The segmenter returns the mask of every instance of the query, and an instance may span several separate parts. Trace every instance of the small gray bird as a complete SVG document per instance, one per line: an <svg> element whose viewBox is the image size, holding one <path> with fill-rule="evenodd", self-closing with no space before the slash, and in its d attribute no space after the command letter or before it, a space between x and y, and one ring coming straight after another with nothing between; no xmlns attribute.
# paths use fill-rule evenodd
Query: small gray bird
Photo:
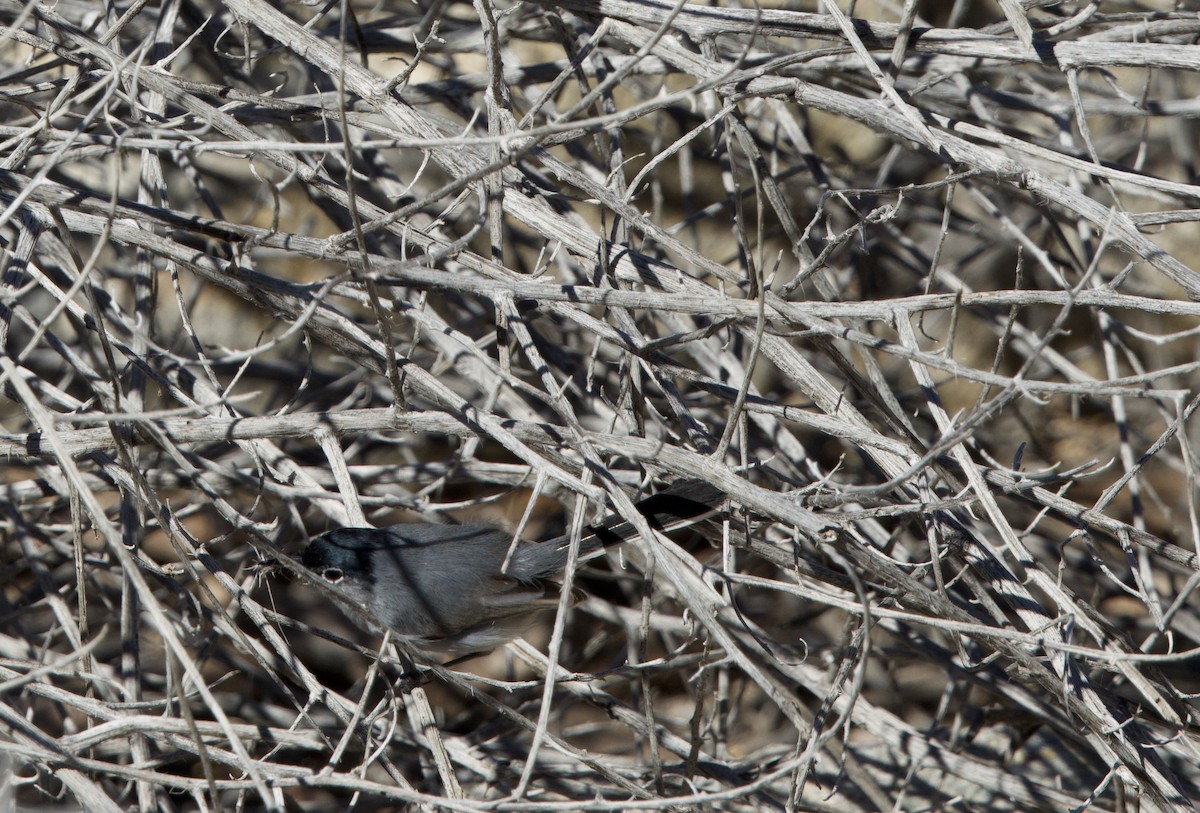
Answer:
<svg viewBox="0 0 1200 813"><path fill-rule="evenodd" d="M543 542L519 542L504 568L512 540L510 532L482 524L444 525L411 522L380 529L346 528L328 532L313 539L302 554L301 563L340 594L341 600L363 610L390 627L394 634L421 650L457 656L486 652L524 633L538 612L558 605L559 585L553 580L564 572L571 544L568 535ZM703 480L684 480L636 504L651 527L666 532L699 522L720 509L726 496ZM636 537L636 529L616 515L586 530L580 542L580 558Z"/></svg>

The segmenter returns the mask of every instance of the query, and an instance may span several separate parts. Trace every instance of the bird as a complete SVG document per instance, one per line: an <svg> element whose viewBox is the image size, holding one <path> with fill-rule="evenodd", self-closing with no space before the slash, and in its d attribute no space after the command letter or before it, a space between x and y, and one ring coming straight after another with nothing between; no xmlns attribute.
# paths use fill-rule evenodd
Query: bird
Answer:
<svg viewBox="0 0 1200 813"><path fill-rule="evenodd" d="M313 537L302 553L300 563L350 608L352 619L376 632L380 621L399 639L424 653L451 656L456 660L490 651L525 633L539 612L556 607L559 600L559 579L568 563L570 535L539 542L520 541L513 549L511 533L487 524L444 525L427 523L405 523L383 528L341 528ZM726 495L705 480L680 480L635 505L651 527L664 533L702 521L722 509ZM638 536L636 528L615 513L585 530L579 544L579 560Z"/></svg>

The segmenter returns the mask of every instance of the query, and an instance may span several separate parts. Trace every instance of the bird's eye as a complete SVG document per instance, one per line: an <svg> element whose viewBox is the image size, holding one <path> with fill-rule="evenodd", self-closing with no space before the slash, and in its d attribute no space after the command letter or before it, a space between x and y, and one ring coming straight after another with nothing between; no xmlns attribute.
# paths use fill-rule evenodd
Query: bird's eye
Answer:
<svg viewBox="0 0 1200 813"><path fill-rule="evenodd" d="M322 576L327 582L335 584L342 580L344 574L342 570L338 568L326 568L321 573Z"/></svg>

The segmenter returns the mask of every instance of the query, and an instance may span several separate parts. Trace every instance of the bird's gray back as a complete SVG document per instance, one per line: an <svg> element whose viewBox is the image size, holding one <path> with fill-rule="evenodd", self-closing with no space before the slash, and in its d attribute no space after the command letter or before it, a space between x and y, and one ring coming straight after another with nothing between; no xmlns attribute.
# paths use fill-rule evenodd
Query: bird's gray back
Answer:
<svg viewBox="0 0 1200 813"><path fill-rule="evenodd" d="M536 582L542 574L532 573L523 557L515 557L507 574L500 572L513 536L492 526L471 524L455 526L422 524L402 524L375 530L368 538L360 537L351 544L356 556L368 555L370 559L372 605L390 626L420 637L435 638L452 636L495 613L495 606L540 597L543 588ZM313 544L339 544L333 533Z"/></svg>

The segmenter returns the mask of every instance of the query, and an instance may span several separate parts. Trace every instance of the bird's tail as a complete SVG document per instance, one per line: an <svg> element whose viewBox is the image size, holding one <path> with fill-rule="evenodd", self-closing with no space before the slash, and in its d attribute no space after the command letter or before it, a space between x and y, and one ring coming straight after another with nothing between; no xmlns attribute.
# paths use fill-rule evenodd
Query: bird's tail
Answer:
<svg viewBox="0 0 1200 813"><path fill-rule="evenodd" d="M702 480L687 479L677 481L662 491L638 502L635 506L644 517L651 528L666 534L695 524L721 511L727 496L716 487ZM537 578L551 577L561 572L568 558L571 541L569 534L545 542L524 545L518 548L517 557L526 559L522 566L510 568L510 572L526 573ZM602 549L620 544L636 537L638 533L636 527L617 514L611 514L599 523L586 528L580 540L579 556L585 557Z"/></svg>

